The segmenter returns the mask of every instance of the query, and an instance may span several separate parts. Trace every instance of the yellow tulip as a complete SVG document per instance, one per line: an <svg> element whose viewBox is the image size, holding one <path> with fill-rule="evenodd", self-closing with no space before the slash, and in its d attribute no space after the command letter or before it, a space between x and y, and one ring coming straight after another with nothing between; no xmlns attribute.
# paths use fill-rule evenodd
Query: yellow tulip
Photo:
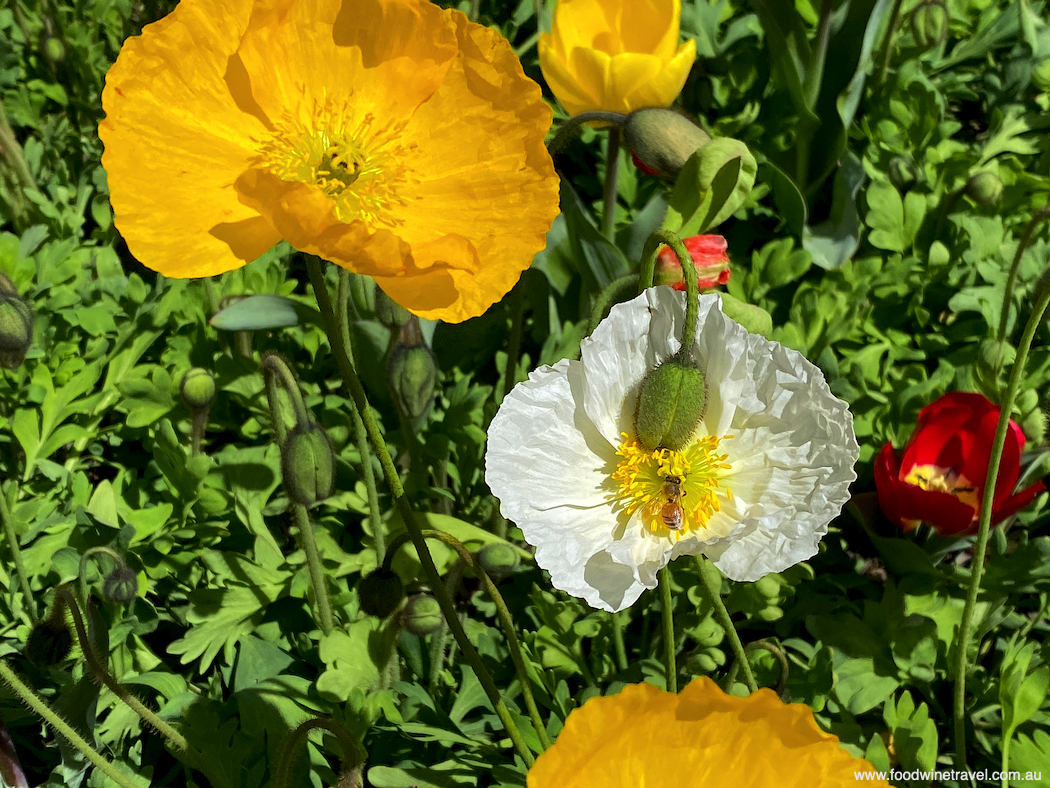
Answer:
<svg viewBox="0 0 1050 788"><path fill-rule="evenodd" d="M679 46L680 0L559 0L555 10L551 34L542 34L538 42L541 70L552 91L567 111L574 115L589 110L601 110L628 113L640 108L669 106L681 90L695 58L695 42L690 40Z"/></svg>

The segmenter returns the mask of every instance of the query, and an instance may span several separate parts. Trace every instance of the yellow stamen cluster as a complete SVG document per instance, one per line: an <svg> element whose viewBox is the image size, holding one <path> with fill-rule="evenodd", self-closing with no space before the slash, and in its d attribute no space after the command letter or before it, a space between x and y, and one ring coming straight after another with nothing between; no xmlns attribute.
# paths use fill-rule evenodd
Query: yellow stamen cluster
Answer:
<svg viewBox="0 0 1050 788"><path fill-rule="evenodd" d="M979 509L980 503L977 490L966 477L961 475L953 468L947 468L931 465L913 466L903 481L926 490L951 494L975 510Z"/></svg>
<svg viewBox="0 0 1050 788"><path fill-rule="evenodd" d="M703 531L713 514L720 510L719 493L732 500L732 492L719 481L724 471L731 468L727 454L718 454L720 441L734 436L703 436L680 450L659 449L651 451L642 448L635 438L622 433L624 440L616 451L622 459L611 477L620 484L615 499L629 517L641 508L643 523L649 532L663 536L674 534L676 540L692 532ZM664 519L669 507L676 503L681 505L681 528L676 530L669 527Z"/></svg>
<svg viewBox="0 0 1050 788"><path fill-rule="evenodd" d="M388 124L379 127L373 113L359 111L347 102L335 104L330 101L308 113L308 121L304 122L300 116L289 113L275 124L273 133L261 142L255 164L283 180L315 185L333 202L334 214L339 221L346 223L358 220L390 226L397 224L385 209L394 203L401 204L397 194L408 179L405 167L399 163L404 153L403 146L396 142L404 124Z"/></svg>

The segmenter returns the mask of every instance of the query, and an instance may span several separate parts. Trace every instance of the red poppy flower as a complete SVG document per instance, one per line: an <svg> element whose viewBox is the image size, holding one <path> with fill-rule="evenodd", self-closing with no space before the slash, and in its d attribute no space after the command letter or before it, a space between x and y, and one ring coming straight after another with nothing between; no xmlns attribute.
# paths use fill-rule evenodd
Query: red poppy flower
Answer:
<svg viewBox="0 0 1050 788"><path fill-rule="evenodd" d="M698 235L685 238L683 242L697 269L699 289L703 290L726 284L730 277L730 260L726 252L728 244L722 235ZM655 284L666 284L679 291L686 291L682 270L677 257L671 248L666 246L659 250Z"/></svg>
<svg viewBox="0 0 1050 788"><path fill-rule="evenodd" d="M915 432L899 463L892 445L886 444L877 458L874 471L880 506L889 519L911 532L920 521L932 526L939 535L962 535L976 533L986 476L1000 408L978 393L950 393L923 409L919 415ZM1020 459L1026 440L1019 426L1011 420L1004 447L993 502L992 525L996 524L1028 505L1046 487L1041 481L1013 495L1020 473Z"/></svg>

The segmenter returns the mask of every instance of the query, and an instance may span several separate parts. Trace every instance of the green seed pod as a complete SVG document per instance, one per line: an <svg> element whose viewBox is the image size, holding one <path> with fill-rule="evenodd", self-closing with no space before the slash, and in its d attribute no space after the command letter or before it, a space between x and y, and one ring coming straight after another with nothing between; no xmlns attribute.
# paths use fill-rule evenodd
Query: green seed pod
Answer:
<svg viewBox="0 0 1050 788"><path fill-rule="evenodd" d="M988 171L984 171L971 176L967 183L965 188L967 195L977 203L983 205L995 205L1002 196L1003 184L995 173Z"/></svg>
<svg viewBox="0 0 1050 788"><path fill-rule="evenodd" d="M358 584L357 589L361 610L369 615L381 618L386 618L398 608L404 598L404 590L402 581L396 573L389 569L379 567L361 579Z"/></svg>
<svg viewBox="0 0 1050 788"><path fill-rule="evenodd" d="M381 323L389 328L395 329L404 326L412 316L409 311L394 301L380 288L376 287L374 293L374 310L376 319Z"/></svg>
<svg viewBox="0 0 1050 788"><path fill-rule="evenodd" d="M282 473L286 490L293 502L310 507L330 496L334 488L335 474L335 455L330 441L324 430L315 423L299 424L289 433L281 451Z"/></svg>
<svg viewBox="0 0 1050 788"><path fill-rule="evenodd" d="M890 182L900 191L904 191L914 186L917 180L918 171L916 166L910 157L904 156L895 156L890 160L888 170Z"/></svg>
<svg viewBox="0 0 1050 788"><path fill-rule="evenodd" d="M659 108L639 109L629 115L622 128L627 145L641 163L652 172L672 178L676 176L695 151L710 142L711 138L700 126L687 116L674 110Z"/></svg>
<svg viewBox="0 0 1050 788"><path fill-rule="evenodd" d="M61 616L57 617L53 615L47 619L39 621L31 630L25 646L25 657L34 665L38 667L53 667L63 662L72 651L73 639L69 626Z"/></svg>
<svg viewBox="0 0 1050 788"><path fill-rule="evenodd" d="M103 583L103 596L107 601L128 604L138 596L138 580L135 572L126 565L121 565L108 574Z"/></svg>
<svg viewBox="0 0 1050 788"><path fill-rule="evenodd" d="M0 273L0 366L9 369L15 369L21 365L32 343L33 335L33 313L27 302L21 298L11 280Z"/></svg>
<svg viewBox="0 0 1050 788"><path fill-rule="evenodd" d="M444 618L437 600L428 594L417 594L409 599L402 612L402 623L406 631L418 636L430 635L438 631L444 625Z"/></svg>
<svg viewBox="0 0 1050 788"><path fill-rule="evenodd" d="M946 7L941 0L928 0L919 5L914 9L910 18L911 29L917 46L927 50L946 42L948 34L949 15Z"/></svg>
<svg viewBox="0 0 1050 788"><path fill-rule="evenodd" d="M433 405L438 372L435 356L428 346L424 343L409 345L400 342L393 348L388 361L388 375L391 388L401 412L411 420L424 419L430 412Z"/></svg>
<svg viewBox="0 0 1050 788"><path fill-rule="evenodd" d="M510 544L503 542L489 543L475 554L476 560L487 573L494 576L501 576L506 575L513 571L520 563L520 557L518 551Z"/></svg>
<svg viewBox="0 0 1050 788"><path fill-rule="evenodd" d="M216 385L213 375L206 369L199 367L193 367L182 376L179 389L181 398L186 406L191 410L202 410L211 406L215 399L217 392Z"/></svg>
<svg viewBox="0 0 1050 788"><path fill-rule="evenodd" d="M706 382L703 374L692 361L681 359L676 355L650 371L643 380L637 403L635 418L637 439L642 447L649 450L664 448L674 450L680 450L692 436L704 414L706 406Z"/></svg>

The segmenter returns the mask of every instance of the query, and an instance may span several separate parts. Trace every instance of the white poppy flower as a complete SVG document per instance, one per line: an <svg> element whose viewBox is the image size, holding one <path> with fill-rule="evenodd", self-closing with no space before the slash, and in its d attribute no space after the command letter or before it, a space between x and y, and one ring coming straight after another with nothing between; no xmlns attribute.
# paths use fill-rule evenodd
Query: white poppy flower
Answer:
<svg viewBox="0 0 1050 788"><path fill-rule="evenodd" d="M615 612L631 605L645 589L657 586L657 571L679 555L705 554L732 580L753 581L815 555L820 538L847 500L859 452L847 404L832 395L820 370L798 353L754 334L723 315L718 295L701 295L694 356L707 379L707 406L692 440L680 451L644 451L634 439L634 413L640 385L647 372L679 350L685 315L686 294L659 286L614 309L581 346L581 359L538 368L508 395L490 426L485 475L504 516L516 524L536 550L536 562L550 572L554 586L603 609ZM673 529L667 524L668 476L680 478L682 525Z"/></svg>

